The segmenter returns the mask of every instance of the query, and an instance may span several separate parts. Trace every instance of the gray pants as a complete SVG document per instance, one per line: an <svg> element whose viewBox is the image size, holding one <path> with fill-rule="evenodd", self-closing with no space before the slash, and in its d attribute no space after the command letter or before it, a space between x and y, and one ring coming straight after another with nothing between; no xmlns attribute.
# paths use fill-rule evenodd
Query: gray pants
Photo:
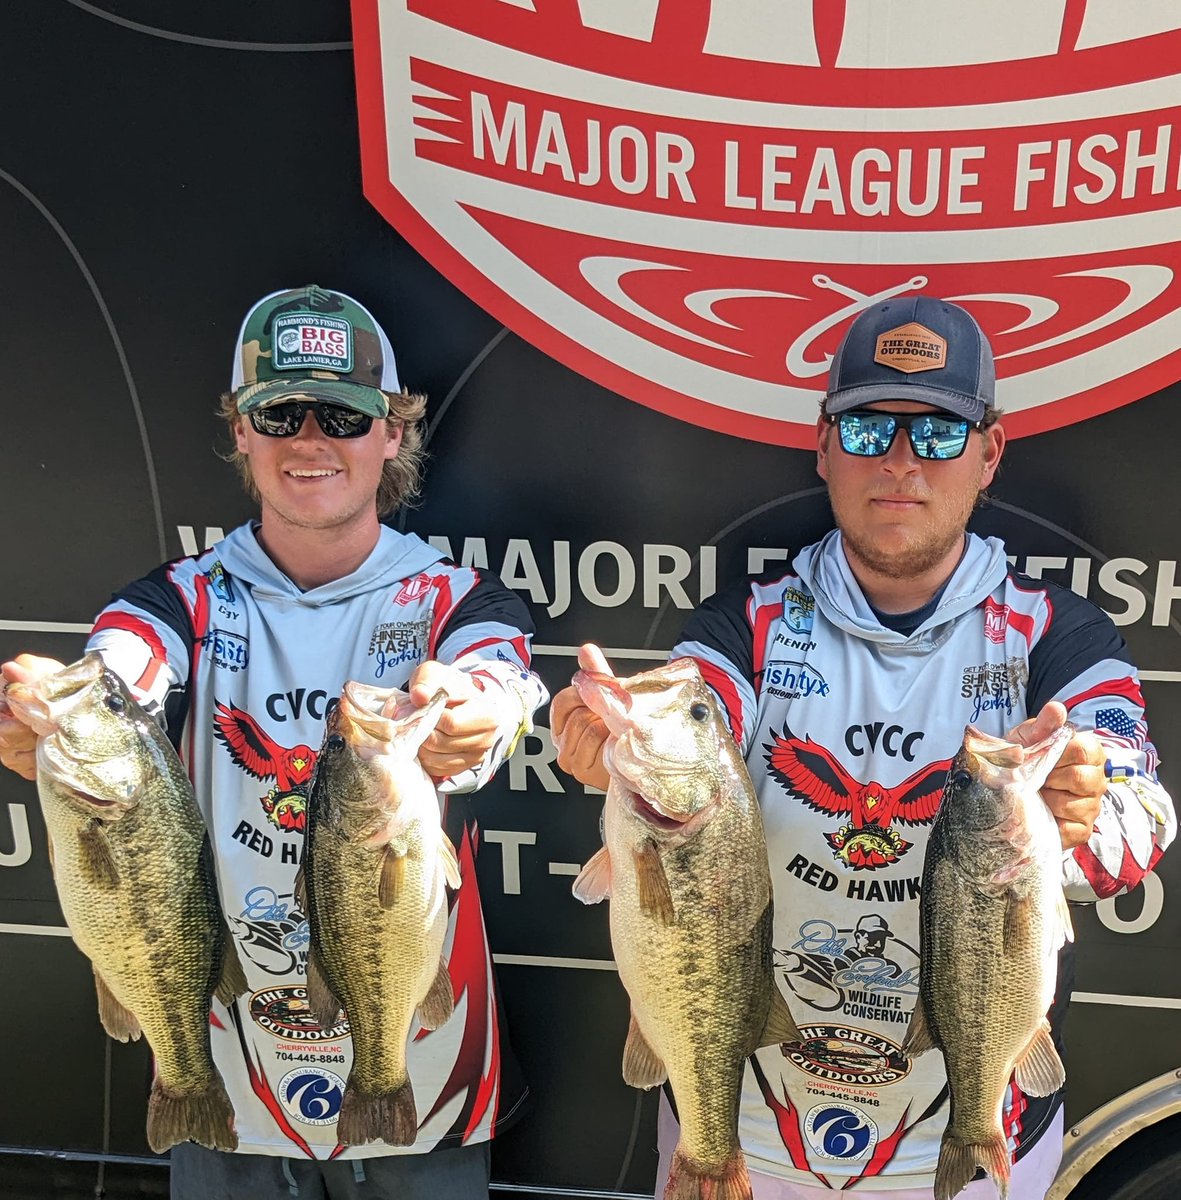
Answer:
<svg viewBox="0 0 1181 1200"><path fill-rule="evenodd" d="M170 1200L286 1200L292 1196L304 1200L489 1200L489 1143L482 1143L424 1154L390 1155L328 1162L210 1150L192 1143L177 1145L171 1151Z"/></svg>

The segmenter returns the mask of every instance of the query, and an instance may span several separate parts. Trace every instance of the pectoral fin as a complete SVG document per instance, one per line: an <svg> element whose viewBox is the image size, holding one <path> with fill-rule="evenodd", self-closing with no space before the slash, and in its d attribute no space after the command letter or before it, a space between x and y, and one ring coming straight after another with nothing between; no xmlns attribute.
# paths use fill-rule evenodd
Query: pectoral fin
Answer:
<svg viewBox="0 0 1181 1200"><path fill-rule="evenodd" d="M648 1043L639 1027L633 1011L631 1018L623 1054L622 1071L624 1081L631 1086L643 1089L648 1089L661 1084L667 1079L667 1071L663 1062Z"/></svg>
<svg viewBox="0 0 1181 1200"><path fill-rule="evenodd" d="M1064 893L1059 893L1056 899L1057 912L1065 941L1074 942L1075 937L1068 904Z"/></svg>
<svg viewBox="0 0 1181 1200"><path fill-rule="evenodd" d="M305 870L305 864L301 862L297 870L294 882L293 895L299 911L305 914L308 912L308 905L307 884Z"/></svg>
<svg viewBox="0 0 1181 1200"><path fill-rule="evenodd" d="M455 849L449 838L444 834L441 839L441 847L440 852L447 885L454 890L459 890L462 881L459 864Z"/></svg>
<svg viewBox="0 0 1181 1200"><path fill-rule="evenodd" d="M1065 1082L1065 1070L1053 1041L1048 1022L1044 1018L1015 1066L1014 1075L1018 1087L1027 1095L1037 1097L1047 1096L1058 1090Z"/></svg>
<svg viewBox="0 0 1181 1200"><path fill-rule="evenodd" d="M1030 924L1033 918L1032 900L1028 898L1019 898L1010 890L1006 895L1006 903L1003 927L1003 947L1006 954L1012 954L1025 943L1030 934Z"/></svg>
<svg viewBox="0 0 1181 1200"><path fill-rule="evenodd" d="M136 1016L116 998L97 969L92 965L96 988L100 1021L108 1035L119 1042L140 1040L142 1029Z"/></svg>
<svg viewBox="0 0 1181 1200"><path fill-rule="evenodd" d="M434 980L428 993L418 1007L417 1016L422 1027L429 1030L436 1030L450 1018L454 1010L453 990L446 963L441 960Z"/></svg>
<svg viewBox="0 0 1181 1200"><path fill-rule="evenodd" d="M572 889L574 896L585 904L596 904L609 896L611 889L611 862L605 845L588 861L576 879Z"/></svg>
<svg viewBox="0 0 1181 1200"><path fill-rule="evenodd" d="M310 1011L319 1025L324 1028L329 1028L337 1022L342 1008L341 1004L333 992L324 975L314 945L309 952L307 960L307 998Z"/></svg>
<svg viewBox="0 0 1181 1200"><path fill-rule="evenodd" d="M658 848L650 837L632 854L637 877L638 899L641 912L664 926L671 926L675 920L675 913L670 889Z"/></svg>
<svg viewBox="0 0 1181 1200"><path fill-rule="evenodd" d="M89 883L102 890L113 890L119 886L120 876L102 820L93 819L79 830L81 865Z"/></svg>
<svg viewBox="0 0 1181 1200"><path fill-rule="evenodd" d="M927 1018L926 1008L920 993L917 997L908 1028L901 1045L902 1053L913 1059L937 1046Z"/></svg>
<svg viewBox="0 0 1181 1200"><path fill-rule="evenodd" d="M779 988L772 983L771 1001L765 1025L755 1048L803 1040L802 1035Z"/></svg>
<svg viewBox="0 0 1181 1200"><path fill-rule="evenodd" d="M378 893L379 902L382 908L387 909L393 907L403 889L405 881L405 855L395 851L391 845L387 845L383 851L381 860Z"/></svg>
<svg viewBox="0 0 1181 1200"><path fill-rule="evenodd" d="M237 997L245 993L249 988L237 950L236 941L223 922L222 927L222 957L219 981L215 989L215 995L222 1004L229 1007Z"/></svg>

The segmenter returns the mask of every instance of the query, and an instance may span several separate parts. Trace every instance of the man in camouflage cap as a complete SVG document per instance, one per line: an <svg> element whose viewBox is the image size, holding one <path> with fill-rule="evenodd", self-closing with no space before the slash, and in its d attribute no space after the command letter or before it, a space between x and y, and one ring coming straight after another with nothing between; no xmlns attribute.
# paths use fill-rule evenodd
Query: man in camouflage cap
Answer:
<svg viewBox="0 0 1181 1200"><path fill-rule="evenodd" d="M414 494L419 485L424 398L401 389L391 343L369 310L343 293L310 286L271 293L251 308L242 325L222 409L234 446L230 455L261 514L200 555L170 563L123 589L101 615L88 644L164 724L192 776L213 847L220 896L249 987L229 1008L213 1003L212 1052L233 1104L236 1130L218 1150L189 1141L172 1147L173 1200L268 1200L286 1196L444 1200L488 1196L489 1140L520 1111L525 1093L505 1037L476 892L474 816L466 795L486 782L511 751L546 692L529 667L532 622L522 601L488 573L454 564L416 536L397 533L379 520ZM346 680L402 689L420 706L443 688L448 708L417 756L445 799L445 830L465 866L450 910L447 967L465 1001L432 1037L410 1037L406 1057L418 1125L411 1145L389 1144L397 1131L383 1126L343 1147L337 1121L354 1054L348 1025L275 1019L305 998L307 921L295 897L295 876L303 849L308 789L327 714ZM36 737L0 702L0 761L27 778L34 778ZM24 654L2 667L5 680L31 682L62 664ZM456 935L458 915L474 913L476 934ZM301 697L278 713L274 698Z"/></svg>

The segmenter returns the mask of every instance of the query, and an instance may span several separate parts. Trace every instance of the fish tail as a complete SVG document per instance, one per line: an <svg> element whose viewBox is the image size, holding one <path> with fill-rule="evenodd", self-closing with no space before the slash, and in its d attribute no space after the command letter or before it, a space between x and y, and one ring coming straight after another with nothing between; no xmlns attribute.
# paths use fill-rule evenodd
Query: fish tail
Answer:
<svg viewBox="0 0 1181 1200"><path fill-rule="evenodd" d="M157 1074L151 1090L146 1125L148 1142L153 1151L161 1154L173 1145L191 1140L212 1149L234 1151L238 1146L234 1111L220 1075L215 1071L206 1088L199 1092L179 1094L168 1090Z"/></svg>
<svg viewBox="0 0 1181 1200"><path fill-rule="evenodd" d="M415 1143L418 1128L416 1107L411 1083L408 1077L400 1086L391 1091L382 1093L365 1093L359 1090L351 1080L346 1087L337 1123L337 1138L344 1145L360 1145L376 1140L382 1140L391 1145L409 1146Z"/></svg>
<svg viewBox="0 0 1181 1200"><path fill-rule="evenodd" d="M673 1155L668 1179L664 1193L664 1200L752 1200L752 1187L745 1159L740 1149L736 1148L732 1156L719 1166L709 1167L688 1157L678 1146Z"/></svg>
<svg viewBox="0 0 1181 1200"><path fill-rule="evenodd" d="M934 1182L934 1200L951 1200L973 1179L977 1166L982 1167L995 1182L1002 1200L1007 1199L1010 1174L1010 1154L1004 1134L999 1131L994 1137L983 1143L967 1143L946 1132L943 1137Z"/></svg>

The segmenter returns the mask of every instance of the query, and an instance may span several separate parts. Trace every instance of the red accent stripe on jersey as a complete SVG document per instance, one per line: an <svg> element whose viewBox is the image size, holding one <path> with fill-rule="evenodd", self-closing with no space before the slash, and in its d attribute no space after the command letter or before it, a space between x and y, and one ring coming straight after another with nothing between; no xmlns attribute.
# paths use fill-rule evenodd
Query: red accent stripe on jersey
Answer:
<svg viewBox="0 0 1181 1200"><path fill-rule="evenodd" d="M499 1077L500 1063L498 1055L490 1059L487 1078L483 1073L483 1066L490 1044L490 1032L488 1028L490 986L487 943L477 889L473 842L466 828L457 848L462 883L454 903L454 934L448 967L457 1009L465 992L467 997L466 1023L451 1071L434 1105L420 1124L425 1123L457 1096L466 1092L465 1101L447 1135L461 1131L465 1140L471 1131L472 1112L481 1102L486 1109L488 1101L484 1088L494 1086Z"/></svg>
<svg viewBox="0 0 1181 1200"><path fill-rule="evenodd" d="M102 615L93 626L92 634L108 629L114 629L132 634L144 642L149 651L149 661L142 674L131 686L142 695L148 695L160 671L167 664L167 655L162 641L154 626L144 620L124 611L114 611Z"/></svg>
<svg viewBox="0 0 1181 1200"><path fill-rule="evenodd" d="M752 1056L749 1061L765 1102L775 1118L779 1133L794 1168L804 1172L813 1173L807 1158L798 1112L784 1089L784 1103L780 1102L774 1094L769 1080L756 1057Z"/></svg>
<svg viewBox="0 0 1181 1200"><path fill-rule="evenodd" d="M1010 609L1008 616L1008 624L1015 629L1025 640L1028 647L1032 647L1035 627L1035 622L1032 615ZM1047 605L1050 603L1047 597Z"/></svg>
<svg viewBox="0 0 1181 1200"><path fill-rule="evenodd" d="M1008 622L1024 637L1028 645L1032 648L1036 621L1033 614L1021 612L1010 607ZM1023 588L1011 574L1009 580L1015 591L1026 595L1039 597L1045 605L1047 610L1043 634L1049 629L1053 621L1054 609L1048 590L1043 588Z"/></svg>
<svg viewBox="0 0 1181 1200"><path fill-rule="evenodd" d="M1124 840L1122 860L1118 874L1112 875L1087 843L1074 849L1074 856L1087 881L1101 900L1117 894L1124 888L1130 890L1139 884L1146 872L1142 870Z"/></svg>
<svg viewBox="0 0 1181 1200"><path fill-rule="evenodd" d="M228 1010L234 1026L252 1089L271 1114L280 1130L312 1160L315 1156L309 1145L293 1127L272 1091L260 1058L257 1054L251 1055L242 1025L242 1017L235 1005Z"/></svg>
<svg viewBox="0 0 1181 1200"><path fill-rule="evenodd" d="M1134 703L1142 710L1144 709L1144 698L1139 684L1132 677L1122 677L1097 684L1083 692L1065 700L1064 704L1068 710L1092 698L1118 695Z"/></svg>
<svg viewBox="0 0 1181 1200"><path fill-rule="evenodd" d="M747 603L748 618L752 626L752 647L753 673L756 678L762 674L765 665L767 636L771 623L783 612L784 606L782 598L773 603L756 605L752 596Z"/></svg>
<svg viewBox="0 0 1181 1200"><path fill-rule="evenodd" d="M737 742L741 745L743 734L743 719L741 699L734 683L728 674L713 664L700 658L695 658L705 682L721 697L732 734Z"/></svg>
<svg viewBox="0 0 1181 1200"><path fill-rule="evenodd" d="M1023 1130L1023 1117L1028 1105L1027 1098L1012 1079L1009 1085L1010 1108L1003 1114L1003 1122L1004 1132L1008 1143L1018 1146L1021 1144L1021 1134Z"/></svg>
<svg viewBox="0 0 1181 1200"><path fill-rule="evenodd" d="M432 608L432 622L428 642L428 658L435 660L440 633L457 605L459 600L453 599L449 576L441 575L432 577L432 584L437 588L437 595Z"/></svg>
<svg viewBox="0 0 1181 1200"><path fill-rule="evenodd" d="M530 661L526 636L522 635L515 638L507 639L497 636L489 637L466 647L456 655L457 659L486 647L502 644L506 641L516 650L521 661L527 667Z"/></svg>
<svg viewBox="0 0 1181 1200"><path fill-rule="evenodd" d="M878 1142L873 1154L857 1179L876 1176L880 1173L896 1154L897 1148L903 1136L907 1131L906 1119L909 1113L910 1104L909 1102L893 1132L886 1138ZM856 1178L845 1185L846 1188L854 1185Z"/></svg>

